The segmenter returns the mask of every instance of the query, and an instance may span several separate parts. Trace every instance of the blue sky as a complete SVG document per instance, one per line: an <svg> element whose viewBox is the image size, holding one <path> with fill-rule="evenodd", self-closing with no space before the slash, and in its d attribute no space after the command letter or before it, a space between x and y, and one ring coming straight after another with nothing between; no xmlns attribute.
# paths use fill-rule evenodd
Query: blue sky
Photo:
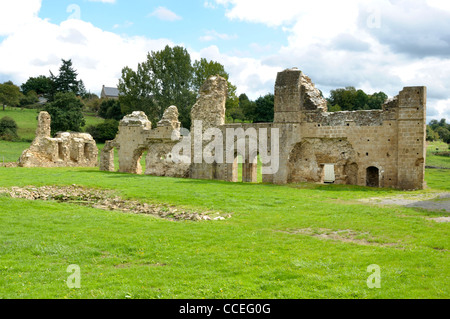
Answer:
<svg viewBox="0 0 450 319"><path fill-rule="evenodd" d="M252 100L273 91L277 73L287 68L297 67L310 77L319 89L327 96L332 89L353 86L369 93L383 91L392 98L405 86L428 86L427 115L429 119L446 118L450 123L450 1L436 0L347 0L342 2L333 0L165 0L17 0L0 2L0 82L11 80L17 84L23 83L31 76L48 75L50 70L56 73L62 59L71 59L88 90L99 95L102 85L116 86L124 66L135 67L145 60L147 52L161 50L167 45L182 45L190 52L192 60L204 58L223 64L239 94L246 93Z"/></svg>
<svg viewBox="0 0 450 319"><path fill-rule="evenodd" d="M200 50L207 44L220 44L221 48L224 53L255 57L267 54L268 49L274 50L288 43L281 27L270 27L263 24L257 24L244 21L232 21L225 16L226 10L224 6L209 4L203 0L193 0L185 1L175 0L163 1L149 0L117 1L110 3L69 0L43 0L41 9L38 17L47 18L52 22L59 24L73 14L79 14L81 19L94 25L104 30L129 36L145 36L151 38L167 38L178 44L184 44L195 50ZM75 10L77 5L79 9Z"/></svg>

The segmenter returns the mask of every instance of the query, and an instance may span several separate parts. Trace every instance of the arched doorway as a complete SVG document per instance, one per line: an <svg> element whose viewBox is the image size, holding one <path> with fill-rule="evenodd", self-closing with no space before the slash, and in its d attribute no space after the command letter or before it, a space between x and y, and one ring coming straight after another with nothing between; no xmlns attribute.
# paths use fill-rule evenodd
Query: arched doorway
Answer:
<svg viewBox="0 0 450 319"><path fill-rule="evenodd" d="M373 167L368 167L366 171L366 185L369 187L379 187L379 169L376 167L371 166Z"/></svg>

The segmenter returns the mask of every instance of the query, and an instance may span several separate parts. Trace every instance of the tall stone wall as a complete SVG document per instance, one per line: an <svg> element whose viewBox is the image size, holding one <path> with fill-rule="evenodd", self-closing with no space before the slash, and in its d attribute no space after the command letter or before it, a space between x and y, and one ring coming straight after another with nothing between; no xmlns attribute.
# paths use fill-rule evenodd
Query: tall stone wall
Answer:
<svg viewBox="0 0 450 319"><path fill-rule="evenodd" d="M256 159L260 152L246 152L252 142L261 143L261 133L268 132L268 153L278 154L279 168L274 171L268 171L262 176L263 182L281 184L307 181L319 183L324 182L324 167L334 167L335 183L379 187L391 187L405 189L424 189L426 114L426 87L406 87L394 98L386 102L382 110L343 112L327 112L327 103L310 78L297 69L288 69L279 73L275 85L274 123L246 124L225 124L225 106L227 95L227 80L218 76L210 77L201 88L198 99L191 112L192 127L190 136L181 136L176 107L169 107L156 129L151 130L151 124L143 113L134 113L122 120L117 138L106 144L102 161L103 170L114 169L111 163L112 148L116 147L119 152L120 172L142 173L139 162L143 152L147 151L145 174L231 181L237 181L237 158L242 158L242 179L246 182L255 182L257 173ZM219 128L223 137L223 158L210 162L202 158L195 146L200 146L200 153L209 142L201 137L209 128ZM179 143L185 143L191 151L189 163L173 162L172 149ZM234 132L243 132L244 150L228 145L225 137L230 130ZM231 152L231 161L225 156ZM276 141L277 150L273 149Z"/></svg>

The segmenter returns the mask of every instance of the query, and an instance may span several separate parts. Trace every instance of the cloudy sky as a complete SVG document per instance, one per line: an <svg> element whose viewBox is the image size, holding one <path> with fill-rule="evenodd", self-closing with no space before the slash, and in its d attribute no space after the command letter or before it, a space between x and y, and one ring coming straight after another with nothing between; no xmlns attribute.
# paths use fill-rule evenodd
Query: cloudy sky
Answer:
<svg viewBox="0 0 450 319"><path fill-rule="evenodd" d="M55 0L0 0L0 82L11 80L19 86L31 76L49 75L49 70L56 74L62 59L71 59L89 91L99 95L102 85L115 86L125 65L136 69L137 64L145 60L147 52L161 50L167 45L181 45L188 49L193 60L203 57L223 64L230 75L230 81L238 87L238 93L246 93L252 100L273 90L277 72L293 66L303 70L327 96L331 89L353 86L369 93L381 91L393 97L405 86L428 86L428 120L446 118L450 123L450 0L348 0L344 1L322 0L309 1L299 0Z"/></svg>

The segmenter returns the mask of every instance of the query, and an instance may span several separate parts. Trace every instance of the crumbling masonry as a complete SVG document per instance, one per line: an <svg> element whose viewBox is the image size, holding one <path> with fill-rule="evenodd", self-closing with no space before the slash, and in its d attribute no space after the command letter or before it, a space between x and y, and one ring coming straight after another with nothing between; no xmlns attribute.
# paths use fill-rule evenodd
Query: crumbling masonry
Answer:
<svg viewBox="0 0 450 319"><path fill-rule="evenodd" d="M82 133L69 133L65 132L56 134L55 138L51 138L51 116L46 112L40 112L38 119L38 126L36 132L36 136L30 147L22 153L19 162L19 167L94 167L98 166L98 150L95 141L90 134Z"/></svg>
<svg viewBox="0 0 450 319"><path fill-rule="evenodd" d="M119 158L119 172L141 174L140 158L147 152L145 174L163 176L221 180L234 182L238 180L238 156L242 157L242 178L244 182L257 182L257 152L252 152L248 146L253 142L259 143L260 135L268 133L267 152L271 153L273 145L279 145L279 169L270 173L263 173L262 182L280 184L306 182L322 183L327 181L335 183L377 187L390 187L408 190L424 188L426 121L426 87L406 87L394 98L386 102L381 110L342 112L327 112L327 103L310 79L299 70L294 68L279 73L275 85L275 117L273 123L251 124L225 124L225 105L227 93L227 81L219 76L210 77L202 87L197 102L192 109L191 116L193 137L181 134L177 108L172 106L166 110L163 118L154 130L143 112L135 112L122 120L115 140L107 142L101 157L100 170L114 171L114 156L113 149L117 147ZM235 145L223 144L223 161L209 162L205 160L195 161L195 151L190 154L190 163L180 160L173 153L174 145L184 145L194 150L195 143L205 147L209 143L194 133L203 133L210 127L219 128L225 137L227 129L257 132L252 136L245 136L245 151ZM272 140L271 129L278 129L277 141ZM231 154L236 159L230 163L225 160L226 154Z"/></svg>

